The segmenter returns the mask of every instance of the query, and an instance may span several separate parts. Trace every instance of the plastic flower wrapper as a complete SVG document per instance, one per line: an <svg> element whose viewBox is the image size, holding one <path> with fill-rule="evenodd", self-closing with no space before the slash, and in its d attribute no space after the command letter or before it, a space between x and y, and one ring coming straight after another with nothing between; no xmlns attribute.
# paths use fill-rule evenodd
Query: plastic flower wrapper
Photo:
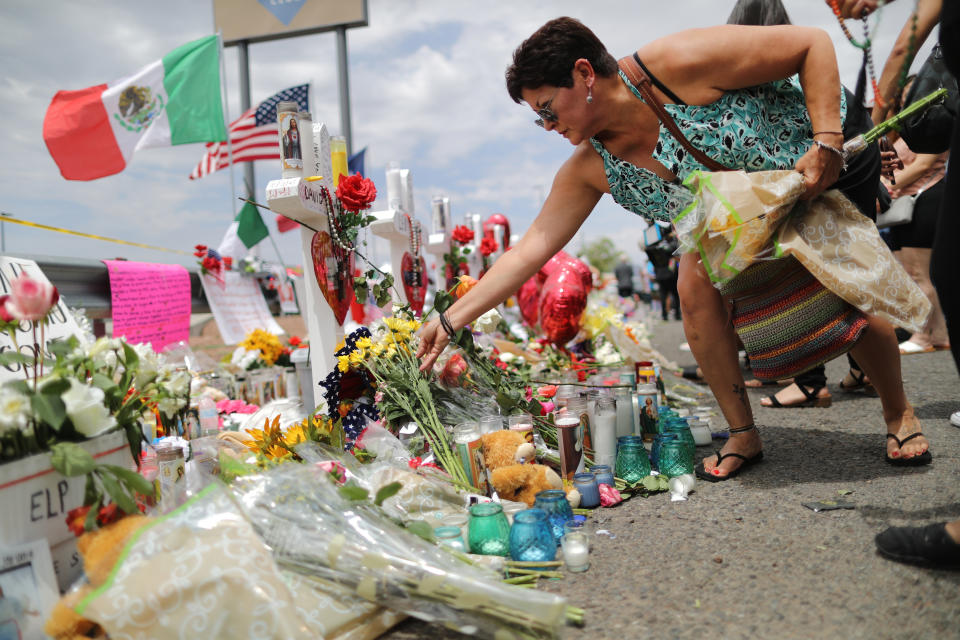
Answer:
<svg viewBox="0 0 960 640"><path fill-rule="evenodd" d="M488 578L486 572L465 564L440 548L391 523L372 503L348 500L326 473L311 465L282 465L261 475L239 478L232 487L243 510L270 549L278 566L338 584L368 600L428 622L483 638L556 638L562 630L568 615L566 601L558 595L510 586Z"/></svg>

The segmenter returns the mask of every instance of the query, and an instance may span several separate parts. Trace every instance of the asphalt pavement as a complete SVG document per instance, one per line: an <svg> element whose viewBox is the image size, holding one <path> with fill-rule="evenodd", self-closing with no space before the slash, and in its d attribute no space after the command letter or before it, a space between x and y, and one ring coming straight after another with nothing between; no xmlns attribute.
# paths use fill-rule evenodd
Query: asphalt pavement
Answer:
<svg viewBox="0 0 960 640"><path fill-rule="evenodd" d="M931 445L933 464L919 468L897 468L885 463L885 431L879 398L845 393L837 387L847 368L846 357L827 364L828 386L834 400L830 408L772 409L760 407L759 398L775 389L750 390L750 397L764 443L765 460L731 481L714 484L699 482L686 502L672 502L667 494L633 498L614 508L595 510L596 529L589 571L549 582L544 588L561 594L586 611L584 628L568 630L566 637L598 639L671 638L723 639L730 638L960 638L960 572L924 569L889 561L877 555L872 538L889 525L919 525L960 518L960 429L949 424L949 413L960 409L960 380L948 351L902 357L904 385ZM684 338L681 322L652 320L655 346L680 365L695 363L691 355L678 349ZM411 619L383 637L393 640L414 640L464 636ZM855 504L854 509L814 512L802 503L843 498ZM701 404L716 407L705 386ZM698 447L698 459L710 454L712 447Z"/></svg>

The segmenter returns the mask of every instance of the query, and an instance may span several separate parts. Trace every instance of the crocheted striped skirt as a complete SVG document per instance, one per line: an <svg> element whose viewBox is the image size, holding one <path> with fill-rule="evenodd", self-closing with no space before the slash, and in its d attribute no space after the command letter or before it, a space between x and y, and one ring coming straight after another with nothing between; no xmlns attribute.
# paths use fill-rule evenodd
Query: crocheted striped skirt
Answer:
<svg viewBox="0 0 960 640"><path fill-rule="evenodd" d="M775 380L791 377L845 353L854 346L868 325L865 314L826 288L793 257L759 262L749 267L721 288L721 294L732 299L734 328L740 337L750 360L751 369L756 378Z"/></svg>

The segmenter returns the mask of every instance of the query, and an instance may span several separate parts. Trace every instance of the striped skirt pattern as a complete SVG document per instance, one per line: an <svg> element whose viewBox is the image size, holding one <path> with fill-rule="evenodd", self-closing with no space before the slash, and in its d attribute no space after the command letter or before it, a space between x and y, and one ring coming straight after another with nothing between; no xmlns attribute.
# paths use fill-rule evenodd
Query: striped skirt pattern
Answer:
<svg viewBox="0 0 960 640"><path fill-rule="evenodd" d="M746 269L720 289L723 296L731 298L733 307L732 316L734 327L741 339L749 357L752 373L759 379L777 380L791 377L845 353L855 345L868 324L865 314L826 288L793 257L759 262Z"/></svg>

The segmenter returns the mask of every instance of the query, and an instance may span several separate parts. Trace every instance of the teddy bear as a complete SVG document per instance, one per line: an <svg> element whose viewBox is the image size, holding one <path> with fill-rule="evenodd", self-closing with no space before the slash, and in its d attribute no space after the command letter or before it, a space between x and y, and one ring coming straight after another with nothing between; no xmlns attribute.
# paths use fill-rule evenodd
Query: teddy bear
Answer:
<svg viewBox="0 0 960 640"><path fill-rule="evenodd" d="M507 430L500 430L482 435L482 447L485 464L490 473L490 480L493 488L501 499L525 503L529 506L533 506L536 494L541 491L551 489L563 489L563 484L559 475L548 466L528 463L535 459L535 447L519 432Z"/></svg>
<svg viewBox="0 0 960 640"><path fill-rule="evenodd" d="M84 569L90 583L67 593L56 605L46 623L44 630L48 636L57 640L74 640L107 637L103 629L97 624L76 613L74 609L86 596L106 581L125 547L127 542L136 531L152 520L147 516L129 515L102 528L85 533L77 540L77 548L84 561Z"/></svg>

